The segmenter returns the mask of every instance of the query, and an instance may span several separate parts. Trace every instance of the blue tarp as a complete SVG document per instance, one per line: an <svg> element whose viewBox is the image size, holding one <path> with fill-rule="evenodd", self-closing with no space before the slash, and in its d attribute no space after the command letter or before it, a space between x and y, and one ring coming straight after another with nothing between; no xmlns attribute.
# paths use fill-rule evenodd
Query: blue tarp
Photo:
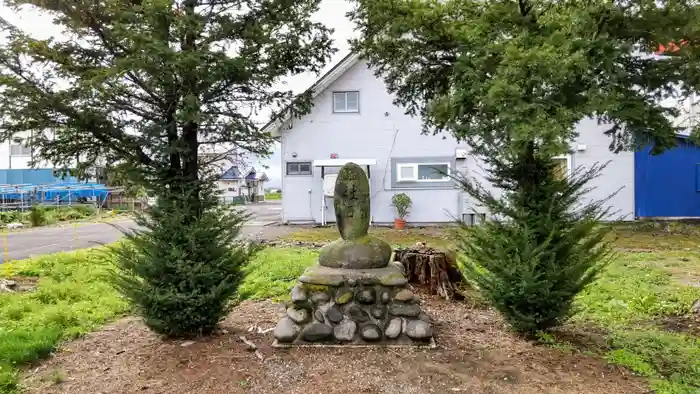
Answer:
<svg viewBox="0 0 700 394"><path fill-rule="evenodd" d="M80 198L89 198L103 199L108 196L109 192L106 186L102 184L92 183L57 183L49 185L34 185L30 184L16 185L0 187L0 197L4 200L33 200L42 202L54 202L58 201L63 202L76 201Z"/></svg>

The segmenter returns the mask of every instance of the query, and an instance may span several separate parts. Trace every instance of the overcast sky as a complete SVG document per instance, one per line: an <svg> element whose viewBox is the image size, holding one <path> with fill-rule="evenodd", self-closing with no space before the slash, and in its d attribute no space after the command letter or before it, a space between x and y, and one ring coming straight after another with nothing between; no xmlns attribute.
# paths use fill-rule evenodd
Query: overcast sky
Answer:
<svg viewBox="0 0 700 394"><path fill-rule="evenodd" d="M325 24L335 29L333 37L338 52L334 56L331 62L326 66L326 70L330 69L333 65L345 56L349 51L347 40L353 36L353 27L344 14L351 9L351 4L343 0L323 0L320 9L315 18ZM38 38L47 38L51 36L60 36L60 29L52 23L51 17L33 10L27 9L19 13L12 12L0 3L0 15L23 30ZM270 167L264 170L270 179L269 187L281 187L281 168L279 146L276 146L271 157L253 161L253 165L260 169L264 166ZM305 74L287 79L288 87L297 93L301 92L313 84L318 76L313 74Z"/></svg>

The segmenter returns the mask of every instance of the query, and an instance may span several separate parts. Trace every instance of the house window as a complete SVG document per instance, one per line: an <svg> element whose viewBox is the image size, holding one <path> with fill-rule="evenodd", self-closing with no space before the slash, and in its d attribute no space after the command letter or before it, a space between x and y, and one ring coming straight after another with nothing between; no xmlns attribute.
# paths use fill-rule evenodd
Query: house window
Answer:
<svg viewBox="0 0 700 394"><path fill-rule="evenodd" d="M311 166L312 168L311 162L288 162L286 166L286 175L312 175Z"/></svg>
<svg viewBox="0 0 700 394"><path fill-rule="evenodd" d="M10 155L13 156L30 156L32 153L31 147L25 146L24 144L18 143L14 143L10 145Z"/></svg>
<svg viewBox="0 0 700 394"><path fill-rule="evenodd" d="M227 189L229 192L235 192L236 190L236 188L232 187L231 187Z"/></svg>
<svg viewBox="0 0 700 394"><path fill-rule="evenodd" d="M571 155L560 155L562 156L557 156L553 158L556 164L555 175L559 178L567 178L571 173Z"/></svg>
<svg viewBox="0 0 700 394"><path fill-rule="evenodd" d="M345 92L333 92L333 112L338 113L355 113L359 112L359 91L349 91Z"/></svg>
<svg viewBox="0 0 700 394"><path fill-rule="evenodd" d="M452 179L449 177L450 171L450 163L399 163L396 170L397 176L397 182L448 182Z"/></svg>

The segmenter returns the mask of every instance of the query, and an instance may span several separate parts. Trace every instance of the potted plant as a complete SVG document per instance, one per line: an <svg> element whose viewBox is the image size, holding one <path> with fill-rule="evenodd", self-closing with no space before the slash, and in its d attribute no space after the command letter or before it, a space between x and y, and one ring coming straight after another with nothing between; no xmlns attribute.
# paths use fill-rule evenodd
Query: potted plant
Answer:
<svg viewBox="0 0 700 394"><path fill-rule="evenodd" d="M404 193L397 193L392 198L392 206L396 208L397 214L398 217L394 219L395 229L403 229L405 226L405 219L409 212L412 202L409 196Z"/></svg>

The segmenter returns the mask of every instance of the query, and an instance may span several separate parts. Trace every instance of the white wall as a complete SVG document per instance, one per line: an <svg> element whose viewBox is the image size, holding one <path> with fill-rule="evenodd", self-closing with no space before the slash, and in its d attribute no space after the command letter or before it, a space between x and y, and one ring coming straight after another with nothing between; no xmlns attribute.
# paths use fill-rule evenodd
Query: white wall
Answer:
<svg viewBox="0 0 700 394"><path fill-rule="evenodd" d="M372 216L375 223L391 223L396 215L390 203L393 193L404 192L414 201L408 221L412 223L448 222L464 213L471 213L475 205L468 196L455 189L392 189L390 158L455 156L455 148L467 148L448 135L421 135L421 119L408 117L402 109L395 106L382 81L374 76L361 61L342 75L317 97L311 113L282 127L282 147L281 158L283 193L283 221L288 222L319 222L321 218L322 181L319 168L314 168L313 176L286 175L286 162L328 159L334 152L341 159L377 159L377 165L370 170ZM596 199L604 198L620 187L625 186L611 201L612 208L633 219L634 205L634 155L630 151L615 156L608 149L609 139L602 133L606 126L600 126L592 119L577 125L580 136L572 148L582 144L587 148L572 155L573 167L612 160L601 178L595 182L596 189L590 196ZM360 113L332 113L332 91L360 91ZM456 160L456 168L483 182L484 170L477 159L471 156L464 160ZM325 214L333 216L332 207Z"/></svg>
<svg viewBox="0 0 700 394"><path fill-rule="evenodd" d="M311 113L300 119L293 120L291 129L283 132L282 142L283 200L283 220L288 222L305 221L320 221L322 185L320 170L315 168L312 176L302 176L286 175L286 161L310 161L330 158L331 153L336 153L340 159L377 159L377 165L370 169L372 215L374 222L387 223L392 222L395 216L394 208L389 205L394 192L404 192L412 198L414 204L407 221L415 223L451 221L451 215L458 215L460 195L459 190L429 190L391 189L390 157L454 156L458 143L447 135L445 139L435 136L421 135L421 120L404 115L403 110L395 107L382 81L374 77L363 63L357 63L315 99L316 104ZM332 113L332 91L360 90L360 113Z"/></svg>
<svg viewBox="0 0 700 394"><path fill-rule="evenodd" d="M218 180L218 186L222 193L221 195L225 200L229 200L233 197L237 197L237 196L241 195L239 180ZM236 189L233 191L227 190L230 188Z"/></svg>

